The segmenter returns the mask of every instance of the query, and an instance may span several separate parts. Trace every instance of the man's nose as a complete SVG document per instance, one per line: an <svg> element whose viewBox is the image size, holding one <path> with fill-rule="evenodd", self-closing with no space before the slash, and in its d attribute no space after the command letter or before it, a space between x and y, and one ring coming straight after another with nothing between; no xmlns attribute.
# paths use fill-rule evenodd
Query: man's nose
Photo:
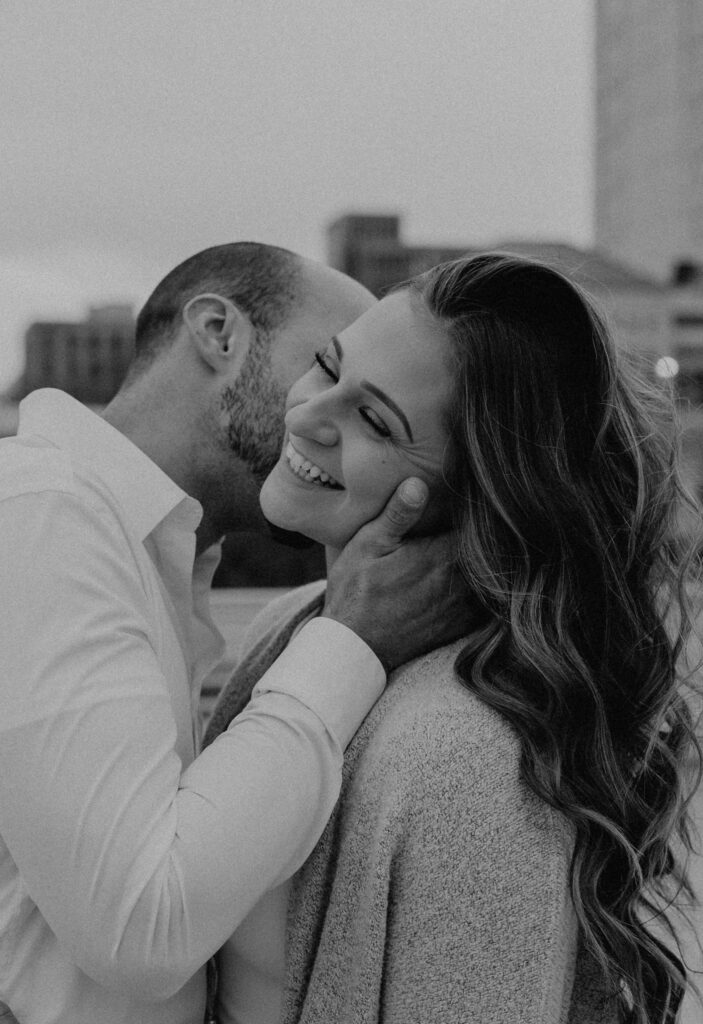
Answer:
<svg viewBox="0 0 703 1024"><path fill-rule="evenodd" d="M339 441L339 432L335 416L330 402L325 400L325 396L317 396L294 406L287 411L285 418L285 425L289 433L312 440L322 445L332 446Z"/></svg>

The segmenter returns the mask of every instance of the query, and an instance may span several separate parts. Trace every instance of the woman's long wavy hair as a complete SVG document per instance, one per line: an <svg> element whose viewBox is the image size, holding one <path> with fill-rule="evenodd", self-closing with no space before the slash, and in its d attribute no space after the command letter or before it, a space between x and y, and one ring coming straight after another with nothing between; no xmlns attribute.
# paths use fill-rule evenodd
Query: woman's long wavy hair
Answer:
<svg viewBox="0 0 703 1024"><path fill-rule="evenodd" d="M602 316L576 284L551 267L508 254L490 253L442 264L411 282L410 289L448 329L455 359L456 389L450 420L453 455L448 475L454 494L459 566L481 610L479 623L456 662L461 681L511 722L521 740L523 777L533 791L571 820L576 838L571 867L572 897L585 941L624 1020L644 1024L672 1020L687 978L682 963L647 927L681 891L691 894L681 857L692 847L686 805L700 773L700 753L681 677L682 656L690 621L686 593L687 573L693 562L677 536L678 513L688 498L680 480L671 395L637 377L616 350Z"/></svg>

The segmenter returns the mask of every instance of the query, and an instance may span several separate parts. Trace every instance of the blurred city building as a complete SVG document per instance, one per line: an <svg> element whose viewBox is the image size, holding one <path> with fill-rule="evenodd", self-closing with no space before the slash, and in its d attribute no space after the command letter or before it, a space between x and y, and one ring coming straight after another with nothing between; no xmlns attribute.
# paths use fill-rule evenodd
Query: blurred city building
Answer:
<svg viewBox="0 0 703 1024"><path fill-rule="evenodd" d="M105 405L115 395L124 377L134 351L134 315L131 305L112 304L90 307L85 320L80 322L51 322L41 321L31 324L25 334L25 367L21 379L13 390L13 397L20 398L38 388L52 387L64 390L83 403L94 405Z"/></svg>
<svg viewBox="0 0 703 1024"><path fill-rule="evenodd" d="M598 248L662 281L688 284L701 275L703 264L703 4L698 0L678 0L660 3L654 0L596 0L596 123L595 236Z"/></svg>
<svg viewBox="0 0 703 1024"><path fill-rule="evenodd" d="M561 268L569 274L591 294L613 323L618 341L652 367L663 356L674 357L687 367L698 367L699 354L703 358L703 292L694 281L681 286L665 284L595 249L590 250L563 243L505 239L489 247L534 257ZM356 278L379 296L396 284L440 262L483 250L473 246L410 246L402 240L400 216L393 214L344 214L328 226L328 258L331 265Z"/></svg>
<svg viewBox="0 0 703 1024"><path fill-rule="evenodd" d="M654 0L596 0L595 237L597 249L652 276L665 287L669 344L661 349L674 361L671 366L681 401L685 427L683 454L693 488L703 497L703 4L698 0L658 3Z"/></svg>

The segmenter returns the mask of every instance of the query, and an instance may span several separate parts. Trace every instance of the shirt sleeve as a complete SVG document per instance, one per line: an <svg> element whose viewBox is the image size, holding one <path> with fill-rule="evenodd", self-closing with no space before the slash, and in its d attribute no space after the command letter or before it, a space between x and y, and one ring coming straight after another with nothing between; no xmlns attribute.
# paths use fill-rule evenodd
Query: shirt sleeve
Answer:
<svg viewBox="0 0 703 1024"><path fill-rule="evenodd" d="M315 844L337 799L341 778L342 747L382 689L382 672L365 645L342 627L308 629L265 677L248 707L212 745L185 770L175 751L176 725L168 685L156 653L144 586L124 538L111 518L72 495L54 492L23 495L0 502L0 552L6 599L0 621L3 679L0 695L0 835L19 870L23 886L78 967L97 982L117 991L127 985L142 999L164 999L175 993L227 938L261 895L296 870Z"/></svg>
<svg viewBox="0 0 703 1024"><path fill-rule="evenodd" d="M282 654L257 684L252 695L255 700L265 693L286 693L296 698L318 716L342 748L346 748L363 719L382 692L385 684L385 672L379 660L365 642L346 626L330 618L313 618L295 635ZM354 665L354 681L349 680L349 665Z"/></svg>

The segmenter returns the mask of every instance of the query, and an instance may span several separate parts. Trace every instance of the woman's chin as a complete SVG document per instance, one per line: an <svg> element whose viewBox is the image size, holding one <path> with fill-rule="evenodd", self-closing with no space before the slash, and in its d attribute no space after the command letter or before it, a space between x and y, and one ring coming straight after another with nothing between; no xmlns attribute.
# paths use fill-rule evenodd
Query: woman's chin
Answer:
<svg viewBox="0 0 703 1024"><path fill-rule="evenodd" d="M260 497L261 510L265 519L274 530L306 539L310 544L314 542L321 543L326 543L321 537L319 532L305 518L292 515L290 508L286 508L285 502L277 500L272 500L272 496L262 491Z"/></svg>
<svg viewBox="0 0 703 1024"><path fill-rule="evenodd" d="M264 517L271 526L278 530L307 538L309 542L328 543L323 535L325 532L315 520L309 509L301 508L300 501L296 502L296 495L287 484L285 474L281 480L280 475L288 472L278 464L265 480L259 496L260 507Z"/></svg>
<svg viewBox="0 0 703 1024"><path fill-rule="evenodd" d="M351 522L348 515L339 515L338 503L334 496L340 492L325 490L318 494L306 487L301 494L298 483L289 479L289 470L279 462L266 479L259 495L260 506L264 517L274 528L303 536L326 547L341 550L363 522Z"/></svg>
<svg viewBox="0 0 703 1024"><path fill-rule="evenodd" d="M348 538L342 538L332 535L333 532L316 523L310 521L308 517L298 517L290 514L290 510L278 503L268 502L262 492L261 508L265 519L274 530L293 535L302 538L306 538L309 543L318 543L326 547L342 548Z"/></svg>

